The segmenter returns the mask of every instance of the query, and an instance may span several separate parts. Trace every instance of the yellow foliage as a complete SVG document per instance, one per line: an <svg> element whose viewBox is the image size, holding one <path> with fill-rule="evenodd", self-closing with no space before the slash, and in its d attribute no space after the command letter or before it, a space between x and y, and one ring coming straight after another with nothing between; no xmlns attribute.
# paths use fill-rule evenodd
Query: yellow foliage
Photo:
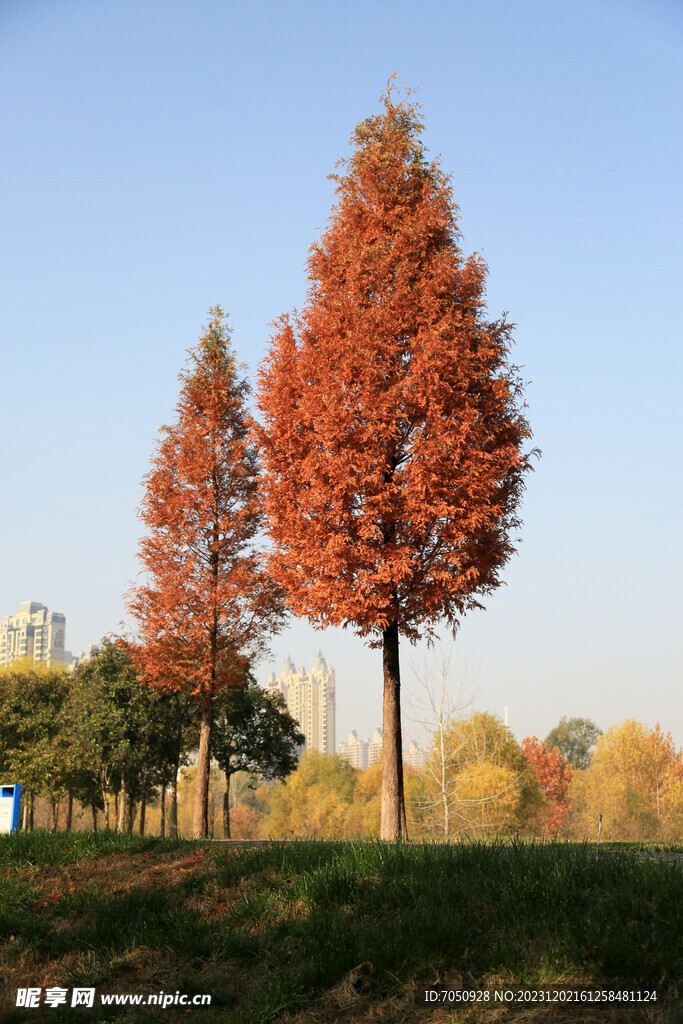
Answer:
<svg viewBox="0 0 683 1024"><path fill-rule="evenodd" d="M484 760L465 766L457 777L452 815L458 830L483 835L503 832L516 823L515 812L519 797L519 777L510 766Z"/></svg>
<svg viewBox="0 0 683 1024"><path fill-rule="evenodd" d="M269 809L261 825L261 836L306 838L311 837L334 837L377 836L380 830L382 765L380 761L364 771L353 768L341 757L321 754L312 750L302 755L298 768L283 782L272 785L268 792ZM409 833L417 828L415 814L416 792L420 784L418 773L404 765L404 780Z"/></svg>
<svg viewBox="0 0 683 1024"><path fill-rule="evenodd" d="M5 666L0 666L0 678L31 674L42 678L56 673L60 675L71 674L68 666L59 663L48 666L45 662L35 661L30 656L25 658L17 659L10 664Z"/></svg>
<svg viewBox="0 0 683 1024"><path fill-rule="evenodd" d="M668 779L662 793L661 804L663 838L669 841L678 842L683 841L683 774L679 773Z"/></svg>
<svg viewBox="0 0 683 1024"><path fill-rule="evenodd" d="M270 794L270 809L262 824L262 833L266 836L303 838L347 835L347 818L356 784L356 777L359 773L342 758L336 755L323 755L313 749L302 754L297 770L284 781L273 785Z"/></svg>
<svg viewBox="0 0 683 1024"><path fill-rule="evenodd" d="M650 840L664 838L679 838L683 813L683 794L680 781L683 770L683 755L675 747L669 734L664 734L658 724L654 729L633 720L628 720L618 726L613 726L599 740L590 766L573 781L569 795L570 803L573 807L572 830L577 837L593 839L597 834L599 817L602 813L602 837L611 840Z"/></svg>
<svg viewBox="0 0 683 1024"><path fill-rule="evenodd" d="M422 788L419 801L422 811L422 832L431 835L447 832L451 835L483 836L508 831L514 826L524 826L543 802L543 796L534 775L526 768L519 746L499 718L488 713L477 712L468 717L452 722L444 734L443 750L437 735L427 764L422 774Z"/></svg>

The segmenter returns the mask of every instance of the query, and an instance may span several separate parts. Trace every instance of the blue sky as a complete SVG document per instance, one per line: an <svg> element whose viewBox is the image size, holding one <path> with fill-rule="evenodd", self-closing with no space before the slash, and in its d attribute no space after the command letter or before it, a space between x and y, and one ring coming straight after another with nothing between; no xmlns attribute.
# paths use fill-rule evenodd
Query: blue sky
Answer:
<svg viewBox="0 0 683 1024"><path fill-rule="evenodd" d="M452 176L465 252L480 251L489 264L488 300L493 317L507 309L517 326L514 359L525 367L530 422L543 455L525 495L523 545L505 573L506 585L464 621L455 646L477 692L477 706L501 714L506 700L514 733L544 736L563 714L592 717L603 728L629 717L660 724L683 743L681 688L681 328L677 305L682 279L681 141L683 8L663 0L537 0L461 2L219 2L212 0L28 0L0 5L0 203L3 241L0 272L0 426L4 443L0 616L30 597L67 614L67 646L76 651L118 626L125 586L134 578L140 487L159 427L173 419L179 371L213 304L230 311L235 349L253 375L269 344L269 325L280 313L304 304L306 251L327 220L333 199L332 173L356 122L375 112L390 73L419 90L427 146ZM318 646L337 669L338 739L352 728L370 735L381 719L381 659L350 632L315 633L301 622L273 643L274 662L258 670L262 679L289 654L308 667ZM426 652L405 648L405 686L412 689L408 658L419 662Z"/></svg>

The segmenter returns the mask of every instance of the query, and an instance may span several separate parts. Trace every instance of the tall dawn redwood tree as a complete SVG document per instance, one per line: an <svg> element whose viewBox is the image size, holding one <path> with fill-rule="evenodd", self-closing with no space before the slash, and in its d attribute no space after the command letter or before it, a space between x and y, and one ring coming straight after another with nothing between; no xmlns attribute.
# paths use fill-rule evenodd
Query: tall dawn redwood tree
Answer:
<svg viewBox="0 0 683 1024"><path fill-rule="evenodd" d="M443 619L454 629L460 617L500 584L500 571L514 551L517 511L531 455L523 450L531 431L523 413L523 384L508 358L512 327L505 320L487 321L484 293L486 267L478 256L463 258L449 180L419 143L422 124L414 106L406 102L393 105L387 93L383 112L358 124L352 137L353 153L336 179L337 201L325 234L310 249L307 265L310 285L304 311L276 322L271 348L260 370L259 405L261 410L265 508L274 545L270 570L285 590L291 610L320 626L349 626L383 652L383 762L381 836L387 840L406 836L401 743L399 637L414 642Z"/></svg>
<svg viewBox="0 0 683 1024"><path fill-rule="evenodd" d="M280 592L264 568L256 541L263 522L258 486L258 462L252 423L244 405L250 388L239 376L237 363L229 345L230 328L220 307L213 307L204 333L190 353L188 367L178 376L181 384L176 424L162 428L138 515L149 531L139 544L139 558L146 573L145 583L130 590L126 606L138 623L133 653L144 681L193 695L201 714L193 828L196 837L208 835L208 788L214 701L224 687L241 685L247 665L264 650L270 633L280 628L284 615Z"/></svg>

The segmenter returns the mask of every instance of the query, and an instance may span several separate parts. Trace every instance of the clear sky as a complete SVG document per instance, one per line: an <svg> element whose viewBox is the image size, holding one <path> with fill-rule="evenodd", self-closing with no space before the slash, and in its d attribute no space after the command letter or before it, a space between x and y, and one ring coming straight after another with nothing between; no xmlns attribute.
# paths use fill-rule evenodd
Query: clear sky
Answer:
<svg viewBox="0 0 683 1024"><path fill-rule="evenodd" d="M681 327L683 7L674 0L478 0L389 0L234 2L223 0L8 0L0 5L0 195L2 251L0 271L0 424L4 455L1 491L0 617L30 598L67 615L67 646L76 652L116 627L123 617L122 592L135 576L140 486L159 427L173 420L178 373L213 304L230 311L234 347L253 375L266 350L272 319L305 301L305 253L329 215L334 186L326 177L344 155L355 123L376 112L390 73L420 91L426 145L452 176L465 252L480 251L488 262L490 315L508 310L517 327L514 360L523 366L534 442L544 451L523 501L523 543L486 610L466 617L456 642L481 708L501 714L507 700L514 734L544 736L562 715L589 716L603 728L629 717L661 725L683 744L681 629ZM318 647L337 670L337 737L371 734L381 720L381 657L350 632L315 633L301 622L273 643L274 662L259 667L261 680L288 655L308 668ZM419 662L426 652L404 648L405 686L413 688L407 659ZM406 721L406 735L423 735Z"/></svg>

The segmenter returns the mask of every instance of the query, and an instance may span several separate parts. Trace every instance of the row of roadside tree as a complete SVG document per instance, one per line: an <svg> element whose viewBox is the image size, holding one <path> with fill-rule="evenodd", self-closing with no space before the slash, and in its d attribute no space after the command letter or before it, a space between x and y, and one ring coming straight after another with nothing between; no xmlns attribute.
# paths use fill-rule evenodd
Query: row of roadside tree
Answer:
<svg viewBox="0 0 683 1024"><path fill-rule="evenodd" d="M177 784L181 767L187 766L199 742L201 712L188 694L149 686L140 681L124 644L104 640L99 651L72 674L59 669L37 668L28 663L0 671L0 773L5 780L23 785L23 828L33 828L36 798L48 802L51 825L56 829L61 806L66 829L72 828L74 804L88 809L93 828L104 827L132 833L135 820L139 831L144 834L148 802L158 799L161 809L160 832L172 836L178 835ZM263 692L246 669L241 685L225 689L214 703L213 755L225 778L223 828L229 835L230 785L234 773L241 771L264 780L285 777L297 764L297 747L304 742L280 695Z"/></svg>
<svg viewBox="0 0 683 1024"><path fill-rule="evenodd" d="M110 828L174 836L192 832L190 807L196 774L193 755L198 745L200 724L196 703L187 696L141 685L124 645L104 640L98 653L73 674L25 665L0 672L0 770L4 781L23 784L22 826ZM603 835L609 839L679 841L683 834L683 754L660 728L629 720L602 733L589 719L563 719L543 741L531 736L518 743L500 719L488 712L459 713L434 721L428 759L420 771L405 766L406 814L411 835L484 838L511 834L595 838L599 816L603 815ZM277 694L267 694L247 674L241 686L224 690L214 706L213 767L209 787L210 834L240 838L335 836L371 836L380 834L382 762L360 772L342 758L309 751L299 758L303 737Z"/></svg>

